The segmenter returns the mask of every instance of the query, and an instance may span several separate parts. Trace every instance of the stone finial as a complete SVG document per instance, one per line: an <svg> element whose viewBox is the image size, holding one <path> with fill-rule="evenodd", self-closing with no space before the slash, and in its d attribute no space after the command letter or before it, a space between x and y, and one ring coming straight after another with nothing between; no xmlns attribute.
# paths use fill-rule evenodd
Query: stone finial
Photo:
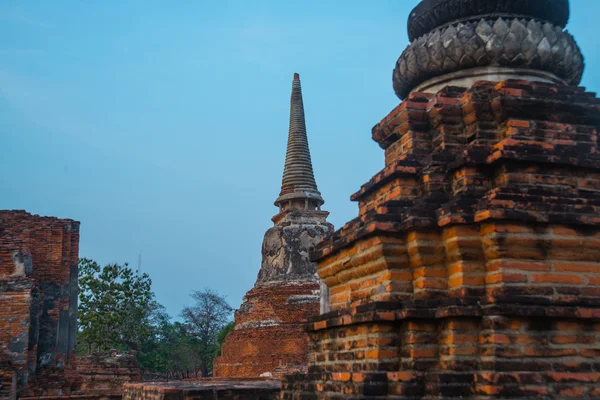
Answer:
<svg viewBox="0 0 600 400"><path fill-rule="evenodd" d="M408 30L411 43L400 57L394 70L393 79L395 92L402 99L412 91L436 92L445 86L470 86L477 80L500 80L513 78L572 85L577 85L581 79L584 67L584 59L574 39L568 32L563 30L569 20L569 0L422 0L409 17Z"/></svg>
<svg viewBox="0 0 600 400"><path fill-rule="evenodd" d="M283 210L292 209L314 209L320 207L324 202L318 189L314 176L306 130L305 118L299 73L295 73L292 88L290 111L290 119L288 140L286 158L280 195L274 203Z"/></svg>

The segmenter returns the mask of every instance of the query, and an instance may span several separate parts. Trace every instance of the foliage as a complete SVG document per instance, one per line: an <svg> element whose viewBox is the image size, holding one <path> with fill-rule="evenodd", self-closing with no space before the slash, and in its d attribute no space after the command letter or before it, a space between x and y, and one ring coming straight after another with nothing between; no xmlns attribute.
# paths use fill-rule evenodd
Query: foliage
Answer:
<svg viewBox="0 0 600 400"><path fill-rule="evenodd" d="M208 372L212 369L212 363L215 352L219 346L218 335L224 327L229 321L232 309L223 296L210 289L205 289L202 291L194 291L191 296L195 301L194 305L183 308L182 315L187 332L194 338L194 348L198 364L202 372L203 376L207 376Z"/></svg>
<svg viewBox="0 0 600 400"><path fill-rule="evenodd" d="M139 275L126 265L110 264L102 267L95 261L83 258L79 263L80 274L79 281L79 325L77 353L81 355L113 349L124 351L135 350L140 367L145 371L163 374L170 378L183 378L201 374L206 377L212 368L212 359L222 344L227 333L233 329L233 323L228 323L232 309L222 296L216 292L208 289L193 292L194 305L184 308L181 314L183 322L172 322L164 307L157 302L151 288L152 282L147 274Z"/></svg>
<svg viewBox="0 0 600 400"><path fill-rule="evenodd" d="M146 338L152 335L153 321L164 313L164 309L154 300L154 295L151 289L151 279L147 274L139 275L126 265L111 264L101 267L95 261L83 258L79 263L80 276L79 281L79 308L78 312L80 333L80 338L87 347L88 353L92 351L106 351L112 349L140 351Z"/></svg>

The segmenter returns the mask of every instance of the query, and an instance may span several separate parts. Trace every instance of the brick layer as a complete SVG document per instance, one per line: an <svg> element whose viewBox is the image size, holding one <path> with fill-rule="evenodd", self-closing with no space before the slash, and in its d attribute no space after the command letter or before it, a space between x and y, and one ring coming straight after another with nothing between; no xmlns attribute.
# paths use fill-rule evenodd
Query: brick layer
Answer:
<svg viewBox="0 0 600 400"><path fill-rule="evenodd" d="M343 393L346 398L385 397L405 399L442 398L584 398L591 399L600 397L600 366L597 361L600 326L598 322L584 318L543 318L526 315L480 315L440 318L404 318L393 312L380 312L377 317L366 312L354 314L353 322L314 331L311 335L310 365L308 374L287 377L282 384L283 398L331 398Z"/></svg>

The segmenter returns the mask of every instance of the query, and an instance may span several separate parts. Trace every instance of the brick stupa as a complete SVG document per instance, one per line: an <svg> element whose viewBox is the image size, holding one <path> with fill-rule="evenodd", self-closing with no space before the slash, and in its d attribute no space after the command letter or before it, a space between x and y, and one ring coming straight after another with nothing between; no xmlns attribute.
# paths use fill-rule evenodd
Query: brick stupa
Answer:
<svg viewBox="0 0 600 400"><path fill-rule="evenodd" d="M295 74L292 88L289 132L285 165L280 195L275 202L280 211L273 219L274 226L265 233L262 250L262 265L253 289L247 293L240 308L235 314L235 330L227 337L222 349L222 355L214 361L214 377L252 377L269 376L278 377L289 372L305 370L307 363L307 348L308 336L304 327L309 318L319 314L319 279L316 274L316 264L309 260L309 251L328 234L333 231L333 226L325 220L329 213L320 209L324 202L315 182L308 143L301 87L299 75Z"/></svg>
<svg viewBox="0 0 600 400"><path fill-rule="evenodd" d="M583 58L572 36L564 30L569 16L568 0L425 0L412 12L408 23L411 42L398 61L394 74L394 88L403 102L373 128L372 137L385 151L385 166L351 198L359 203L360 215L319 245L312 258L318 262L318 274L330 288L330 312L317 318L310 328L309 374L289 376L282 384L283 399L342 399L384 398L407 399L599 399L600 393L600 155L598 151L600 99L578 86L583 72Z"/></svg>

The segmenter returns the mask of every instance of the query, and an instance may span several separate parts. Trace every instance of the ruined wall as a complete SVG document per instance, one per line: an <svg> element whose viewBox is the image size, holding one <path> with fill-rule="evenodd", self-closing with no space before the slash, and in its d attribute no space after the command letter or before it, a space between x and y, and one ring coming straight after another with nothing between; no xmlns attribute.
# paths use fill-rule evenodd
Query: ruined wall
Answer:
<svg viewBox="0 0 600 400"><path fill-rule="evenodd" d="M598 127L600 123L600 100L582 88L512 80L497 83L479 82L469 89L447 88L435 94L413 93L373 129L373 138L386 150L386 167L352 197L360 204L359 217L321 244L315 253L319 274L331 290L331 312L317 319L311 326L310 364L308 374L290 377L282 384L283 398L319 399L391 396L401 399L444 398L482 399L501 398L594 399L600 397L600 368L597 363L600 336L600 156L598 152Z"/></svg>
<svg viewBox="0 0 600 400"><path fill-rule="evenodd" d="M77 357L76 362L76 375L72 380L72 393L82 393L89 396L95 396L102 397L106 396L117 397L122 396L123 386L126 383L132 383L141 381L141 372L136 357L136 352L133 351L124 353L113 350L108 352L94 354L89 356L81 357Z"/></svg>
<svg viewBox="0 0 600 400"><path fill-rule="evenodd" d="M253 289L247 293L244 303L235 315L235 329L227 338L222 348L222 356L215 360L214 375L218 377L257 377L265 373L274 376L281 376L286 373L301 371L305 370L307 362L308 340L304 327L309 318L318 315L318 284Z"/></svg>
<svg viewBox="0 0 600 400"><path fill-rule="evenodd" d="M21 374L26 374L28 370L29 355L27 350L29 341L30 329L29 331L33 282L29 279L10 279L6 277L0 277L0 320L3 326L0 332L0 341L2 348L0 359L3 363L3 369L12 369L6 373L12 373L12 370L16 370L21 371Z"/></svg>
<svg viewBox="0 0 600 400"><path fill-rule="evenodd" d="M75 346L77 301L77 274L79 234L79 223L74 221L34 215L21 211L0 211L0 313L5 317L1 319L0 337L2 350L0 357L17 372L20 394L31 394L42 388L60 391L59 376L70 358Z"/></svg>
<svg viewBox="0 0 600 400"><path fill-rule="evenodd" d="M205 379L201 380L196 380L173 382L153 382L133 384L124 384L123 400L160 400L175 399L198 400L228 399L259 400L274 400L280 398L280 385L278 381L260 380L247 380Z"/></svg>

